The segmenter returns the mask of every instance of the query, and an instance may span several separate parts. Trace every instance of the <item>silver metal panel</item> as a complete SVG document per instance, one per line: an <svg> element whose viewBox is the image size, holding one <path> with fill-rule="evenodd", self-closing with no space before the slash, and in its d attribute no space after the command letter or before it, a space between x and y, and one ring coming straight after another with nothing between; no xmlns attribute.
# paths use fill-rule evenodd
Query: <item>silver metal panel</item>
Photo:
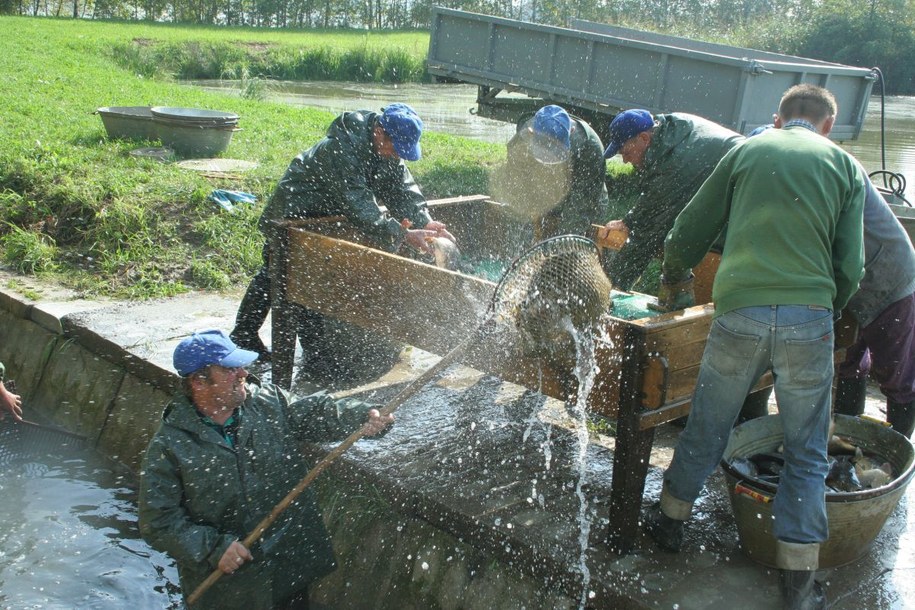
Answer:
<svg viewBox="0 0 915 610"><path fill-rule="evenodd" d="M692 50L735 58L745 58L750 59L794 62L807 65L834 66L840 65L835 63L759 50L706 42L675 36L577 19L572 19L570 25L570 29L601 34L631 40L635 40L672 47Z"/></svg>
<svg viewBox="0 0 915 610"><path fill-rule="evenodd" d="M695 113L745 133L759 125L769 123L782 93L790 86L804 81L828 87L838 99L839 111L832 137L839 140L856 138L860 131L874 79L872 70L789 56L580 21L575 22L581 29L560 28L436 7L433 11L433 24L427 68L433 76L443 76L500 90L522 92L534 98L547 99L610 114L624 108L641 107L656 113L678 111ZM489 103L498 105L498 97Z"/></svg>

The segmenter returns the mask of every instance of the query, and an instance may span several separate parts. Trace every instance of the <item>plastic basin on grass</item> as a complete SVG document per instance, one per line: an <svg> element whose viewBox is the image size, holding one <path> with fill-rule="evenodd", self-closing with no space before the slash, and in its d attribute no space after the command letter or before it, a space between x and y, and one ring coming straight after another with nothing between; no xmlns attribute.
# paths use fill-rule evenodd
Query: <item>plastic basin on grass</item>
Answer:
<svg viewBox="0 0 915 610"><path fill-rule="evenodd" d="M240 129L233 127L204 127L157 123L158 134L163 146L169 147L179 155L185 157L210 157L224 152L230 144L234 132Z"/></svg>
<svg viewBox="0 0 915 610"><path fill-rule="evenodd" d="M230 144L233 132L237 130L238 115L233 113L191 108L169 107L156 106L150 109L157 128L158 136L164 146L171 148L179 155L185 157L210 157L223 152Z"/></svg>
<svg viewBox="0 0 915 610"><path fill-rule="evenodd" d="M190 124L220 126L236 125L240 116L234 113L193 108L171 107L156 106L150 109L153 117L160 120Z"/></svg>
<svg viewBox="0 0 915 610"><path fill-rule="evenodd" d="M101 107L97 109L109 138L116 139L143 140L151 141L158 139L157 128L149 106L131 106L117 107Z"/></svg>

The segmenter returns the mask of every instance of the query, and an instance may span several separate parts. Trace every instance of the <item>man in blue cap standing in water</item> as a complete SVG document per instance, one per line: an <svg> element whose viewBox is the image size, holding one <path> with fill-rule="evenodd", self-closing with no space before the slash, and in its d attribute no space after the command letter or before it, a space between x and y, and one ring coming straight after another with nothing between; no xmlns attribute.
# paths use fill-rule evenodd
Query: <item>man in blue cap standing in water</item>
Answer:
<svg viewBox="0 0 915 610"><path fill-rule="evenodd" d="M382 416L372 405L351 399L335 400L322 391L296 400L275 385L252 383L246 369L258 356L253 352L238 348L220 329L196 332L179 343L173 354L174 367L181 377L182 389L164 410L160 427L152 438L142 466L139 502L139 522L142 535L153 548L169 554L176 562L185 599L217 568L225 575L201 596L195 608L300 610L308 607L308 584L335 569L334 553L312 490L307 488L277 519L251 549L239 542L287 495L314 465L301 457L300 443L340 440L364 426L366 435L377 435L393 422L393 415Z"/></svg>
<svg viewBox="0 0 915 610"><path fill-rule="evenodd" d="M421 156L420 140L423 129L423 122L411 107L402 103L391 103L379 112L364 110L342 113L331 124L324 138L294 158L279 182L259 221L259 227L269 243L278 229L277 220L343 215L367 242L380 249L395 253L404 243L417 250L431 252L427 238L443 236L453 240L445 225L432 219L427 209L426 201L403 161L418 161ZM257 352L263 361L271 356L258 335L270 309L269 249L265 244L262 267L252 280L240 305L231 337L241 347ZM304 311L298 333L308 361L323 353L326 361L333 361L332 341L324 341L324 317L314 311Z"/></svg>

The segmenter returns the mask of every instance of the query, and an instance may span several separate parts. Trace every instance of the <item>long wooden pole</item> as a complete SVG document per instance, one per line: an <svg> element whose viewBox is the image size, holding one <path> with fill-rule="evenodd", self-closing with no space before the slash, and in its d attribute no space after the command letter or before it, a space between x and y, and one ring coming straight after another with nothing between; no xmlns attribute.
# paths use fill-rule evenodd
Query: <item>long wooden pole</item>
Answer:
<svg viewBox="0 0 915 610"><path fill-rule="evenodd" d="M368 430L367 423L343 441L315 465L305 476L241 542L246 548L250 548L302 492L333 462L366 434ZM430 381L438 372L454 363L474 342L483 337L494 328L494 317L490 317L467 339L448 353L437 363L431 367L402 390L389 402L378 411L383 417L392 413ZM217 568L194 590L187 600L188 607L195 604L204 593L223 576L223 572Z"/></svg>

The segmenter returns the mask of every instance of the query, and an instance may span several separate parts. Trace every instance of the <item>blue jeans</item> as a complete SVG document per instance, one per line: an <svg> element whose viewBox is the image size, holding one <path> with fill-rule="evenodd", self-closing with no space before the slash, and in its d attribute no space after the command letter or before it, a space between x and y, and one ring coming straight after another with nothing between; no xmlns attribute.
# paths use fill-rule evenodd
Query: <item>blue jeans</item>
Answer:
<svg viewBox="0 0 915 610"><path fill-rule="evenodd" d="M781 474L773 509L774 518L773 531L777 539L802 544L824 542L828 536L825 502L825 479L828 471L827 448L833 368L833 320L831 311L820 307L789 305L747 307L721 315L713 322L702 359L687 425L680 436L671 465L664 475L665 491L676 499L691 505L698 496L706 479L721 460L731 430L750 389L767 370L773 370L775 393L784 434L785 467Z"/></svg>

